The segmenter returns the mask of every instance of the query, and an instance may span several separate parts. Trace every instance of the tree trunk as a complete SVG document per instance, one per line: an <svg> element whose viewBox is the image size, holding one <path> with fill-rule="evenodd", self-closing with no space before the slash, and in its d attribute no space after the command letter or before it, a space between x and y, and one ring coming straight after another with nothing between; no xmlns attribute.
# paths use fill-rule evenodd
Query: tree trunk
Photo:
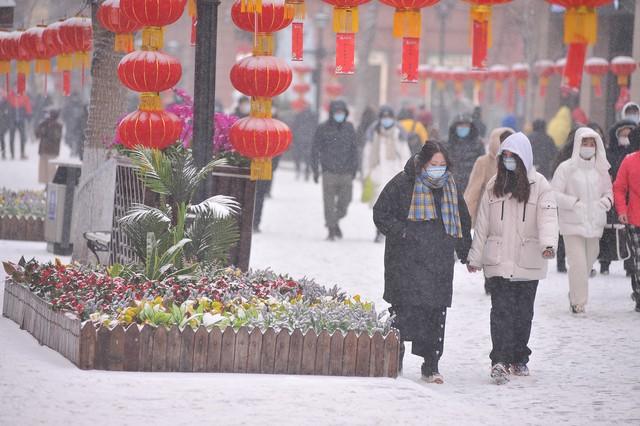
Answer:
<svg viewBox="0 0 640 426"><path fill-rule="evenodd" d="M88 120L85 141L81 180L75 195L73 224L72 229L73 259L82 262L88 262L88 251L82 233L89 231L109 231L112 227L115 185L115 161L106 147L113 140L117 122L126 112L126 89L119 81L116 70L122 55L113 51L114 35L101 27L96 17L96 13L103 0L92 0L93 33L93 52L91 72L92 78Z"/></svg>

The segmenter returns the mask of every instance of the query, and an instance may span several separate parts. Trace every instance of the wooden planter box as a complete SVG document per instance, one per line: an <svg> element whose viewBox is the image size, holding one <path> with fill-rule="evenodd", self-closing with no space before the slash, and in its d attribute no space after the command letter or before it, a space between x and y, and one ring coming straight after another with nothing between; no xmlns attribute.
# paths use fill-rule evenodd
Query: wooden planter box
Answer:
<svg viewBox="0 0 640 426"><path fill-rule="evenodd" d="M241 207L241 211L237 218L238 225L240 232L240 239L237 245L230 251L229 262L244 271L249 270L256 183L249 179L250 173L249 168L227 167L217 167L205 182L207 196L222 195L234 197ZM144 185L139 181L135 174L135 170L128 161L123 160L117 164L112 230L112 237L110 259L110 263L120 263L125 264L136 260L136 256L127 246L126 237L119 227L118 222L136 202L154 206L155 194L145 191Z"/></svg>
<svg viewBox="0 0 640 426"><path fill-rule="evenodd" d="M3 315L11 319L34 336L40 344L48 346L60 353L80 368L120 371L199 372L290 374L379 377L398 377L399 337L395 330L384 336L378 332L371 336L365 333L358 335L352 331L345 335L341 332L316 334L312 329L304 335L299 329L291 333L286 330L279 331L242 328L235 332L230 326L223 331L214 327L210 332L203 326L194 331L190 326L185 329L131 325L126 329L119 325L112 329L104 327L97 328L88 320L83 325L75 315L54 312L49 305L33 294L27 287L7 280L5 284Z"/></svg>
<svg viewBox="0 0 640 426"><path fill-rule="evenodd" d="M44 241L44 219L33 217L24 217L2 216L0 219L0 239L10 240L31 241Z"/></svg>

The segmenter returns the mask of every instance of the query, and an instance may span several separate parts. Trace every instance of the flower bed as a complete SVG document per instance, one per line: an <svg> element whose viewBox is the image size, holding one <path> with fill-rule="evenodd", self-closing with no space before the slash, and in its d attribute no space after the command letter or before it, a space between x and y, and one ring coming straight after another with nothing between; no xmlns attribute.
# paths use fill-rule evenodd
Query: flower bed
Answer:
<svg viewBox="0 0 640 426"><path fill-rule="evenodd" d="M51 327L50 315L75 313L76 324L68 328L79 342L69 351L71 360L82 368L171 371L206 371L377 376L396 376L399 342L398 334L390 328L391 318L376 313L373 304L363 301L357 296L349 297L335 288L328 290L309 280L298 281L266 271L245 274L233 269L210 270L197 280L147 281L140 277L124 278L111 276L105 271L73 266L22 261L20 265L4 264L10 279L6 284L4 313L23 326L26 316L47 320L46 326L25 327L40 340L36 331ZM40 307L29 310L26 305Z"/></svg>
<svg viewBox="0 0 640 426"><path fill-rule="evenodd" d="M2 189L0 192L0 239L4 239L30 241L44 241L44 220L46 208L46 201L42 191L18 191L18 192Z"/></svg>

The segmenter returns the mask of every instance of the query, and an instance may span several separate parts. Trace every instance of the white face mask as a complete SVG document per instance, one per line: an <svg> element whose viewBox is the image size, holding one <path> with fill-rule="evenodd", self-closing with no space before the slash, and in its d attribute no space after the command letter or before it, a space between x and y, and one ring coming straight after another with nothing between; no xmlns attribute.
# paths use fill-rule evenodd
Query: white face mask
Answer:
<svg viewBox="0 0 640 426"><path fill-rule="evenodd" d="M635 114L631 114L624 117L627 121L628 120L635 122L633 123L640 124L640 115Z"/></svg>
<svg viewBox="0 0 640 426"><path fill-rule="evenodd" d="M628 137L629 136L620 136L619 138L618 136L618 141L619 145L625 147L630 145L630 141Z"/></svg>
<svg viewBox="0 0 640 426"><path fill-rule="evenodd" d="M592 159L596 154L596 148L594 147L586 147L584 146L580 148L580 155L583 159L588 160Z"/></svg>

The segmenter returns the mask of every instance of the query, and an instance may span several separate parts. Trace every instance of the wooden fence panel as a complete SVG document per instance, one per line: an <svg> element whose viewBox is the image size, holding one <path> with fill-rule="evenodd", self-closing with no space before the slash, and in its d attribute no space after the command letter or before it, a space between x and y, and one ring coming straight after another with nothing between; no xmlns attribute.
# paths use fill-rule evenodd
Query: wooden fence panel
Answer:
<svg viewBox="0 0 640 426"><path fill-rule="evenodd" d="M337 376L342 375L343 353L344 338L343 334L339 331L335 331L331 337L330 348L330 361L329 374Z"/></svg>
<svg viewBox="0 0 640 426"><path fill-rule="evenodd" d="M287 374L300 374L302 360L304 337L300 329L295 329L291 335L287 370Z"/></svg>
<svg viewBox="0 0 640 426"><path fill-rule="evenodd" d="M384 362L384 339L381 333L378 331L374 333L374 334L371 340L371 347L370 364L369 375L372 377L385 377Z"/></svg>
<svg viewBox="0 0 640 426"><path fill-rule="evenodd" d="M220 372L221 370L222 337L223 337L222 331L215 326L209 334L207 357L207 372Z"/></svg>
<svg viewBox="0 0 640 426"><path fill-rule="evenodd" d="M261 356L262 348L262 341L263 337L262 333L260 329L256 327L251 332L249 338L249 344L247 364L247 373L260 373Z"/></svg>
<svg viewBox="0 0 640 426"><path fill-rule="evenodd" d="M153 334L153 342L152 365L152 371L157 372L163 372L168 371L167 360L168 329L163 326L159 326Z"/></svg>
<svg viewBox="0 0 640 426"><path fill-rule="evenodd" d="M342 376L355 376L358 337L354 331L349 331L346 336L344 341L343 354L343 363Z"/></svg>
<svg viewBox="0 0 640 426"><path fill-rule="evenodd" d="M140 331L137 324L133 323L126 329L124 347L124 371L140 371Z"/></svg>
<svg viewBox="0 0 640 426"><path fill-rule="evenodd" d="M234 360L234 372L239 373L247 373L247 365L249 353L249 333L246 327L241 327L238 331L236 335L235 349Z"/></svg>
<svg viewBox="0 0 640 426"><path fill-rule="evenodd" d="M262 346L261 357L260 372L264 374L270 374L274 373L275 362L276 344L276 335L274 329L270 328L264 332L262 339Z"/></svg>
<svg viewBox="0 0 640 426"><path fill-rule="evenodd" d="M385 343L384 368L384 372L385 376L395 378L398 374L399 344L398 337L396 333L392 331L385 336Z"/></svg>
<svg viewBox="0 0 640 426"><path fill-rule="evenodd" d="M143 325L140 331L140 338L139 365L140 371L145 371L147 372L152 371L153 361L153 354L154 348L153 346L155 329L148 325Z"/></svg>
<svg viewBox="0 0 640 426"><path fill-rule="evenodd" d="M174 372L180 371L181 338L181 334L179 328L175 325L170 328L168 333L167 344L167 371Z"/></svg>
<svg viewBox="0 0 640 426"><path fill-rule="evenodd" d="M187 325L182 331L181 351L180 356L180 372L193 372L194 343L195 339L195 333L191 326Z"/></svg>
<svg viewBox="0 0 640 426"><path fill-rule="evenodd" d="M106 370L108 365L108 357L110 337L110 332L107 326L100 326L97 332L96 354L95 361L95 369L102 370Z"/></svg>
<svg viewBox="0 0 640 426"><path fill-rule="evenodd" d="M88 320L82 327L80 339L79 368L86 370L95 369L96 345L97 338L96 334L96 330L93 324Z"/></svg>
<svg viewBox="0 0 640 426"><path fill-rule="evenodd" d="M322 331L318 337L316 348L315 374L320 375L330 375L330 360L331 338L330 334L326 331Z"/></svg>
<svg viewBox="0 0 640 426"><path fill-rule="evenodd" d="M368 377L370 370L371 342L371 338L367 332L363 332L358 338L357 346L356 365L355 375L362 377Z"/></svg>
<svg viewBox="0 0 640 426"><path fill-rule="evenodd" d="M308 330L304 336L303 345L301 365L300 374L312 375L315 371L316 353L318 337L315 331L311 329L312 330Z"/></svg>
<svg viewBox="0 0 640 426"><path fill-rule="evenodd" d="M287 374L289 352L290 346L290 335L288 330L280 330L276 337L276 346L274 364L274 374Z"/></svg>
<svg viewBox="0 0 640 426"><path fill-rule="evenodd" d="M33 217L24 217L2 216L0 219L0 239L5 240L30 241L44 241L44 219L41 219Z"/></svg>
<svg viewBox="0 0 640 426"><path fill-rule="evenodd" d="M124 347L125 333L124 329L121 325L117 325L111 332L110 335L109 351L107 359L107 367L106 369L114 371L122 371L124 367Z"/></svg>
<svg viewBox="0 0 640 426"><path fill-rule="evenodd" d="M194 340L193 359L193 372L207 372L207 356L209 333L205 326L200 326L197 330L195 334Z"/></svg>
<svg viewBox="0 0 640 426"><path fill-rule="evenodd" d="M226 373L232 373L234 367L235 345L236 334L232 327L226 327L223 333L222 340L220 368L221 372Z"/></svg>

